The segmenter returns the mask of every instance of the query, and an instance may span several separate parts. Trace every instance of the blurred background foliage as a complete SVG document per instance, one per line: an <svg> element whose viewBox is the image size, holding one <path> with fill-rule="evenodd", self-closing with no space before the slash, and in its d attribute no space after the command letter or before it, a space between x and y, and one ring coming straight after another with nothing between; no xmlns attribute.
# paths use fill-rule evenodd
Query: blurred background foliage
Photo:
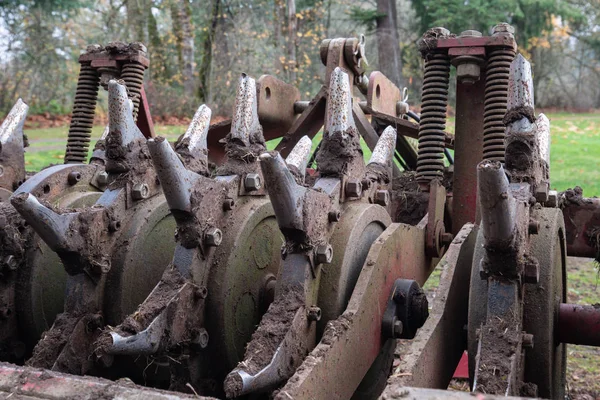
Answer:
<svg viewBox="0 0 600 400"><path fill-rule="evenodd" d="M151 64L146 74L146 87L153 114L157 116L190 116L199 104L208 103L216 116L230 114L236 81L241 71L257 78L263 74L271 74L298 86L306 100L314 95L322 83L324 69L319 57L319 44L326 38L366 35L369 70L380 70L398 84L409 88L411 104L418 106L422 64L415 43L428 28L442 25L458 35L462 30L475 29L489 35L492 26L499 22L510 22L515 28L520 49L533 63L537 106L576 110L600 109L600 0L244 0L0 0L0 115L5 114L19 96L31 105L31 113L68 114L71 109L79 69L78 56L90 43L106 44L112 41L140 41L147 45ZM105 109L107 99L103 96L99 106Z"/></svg>

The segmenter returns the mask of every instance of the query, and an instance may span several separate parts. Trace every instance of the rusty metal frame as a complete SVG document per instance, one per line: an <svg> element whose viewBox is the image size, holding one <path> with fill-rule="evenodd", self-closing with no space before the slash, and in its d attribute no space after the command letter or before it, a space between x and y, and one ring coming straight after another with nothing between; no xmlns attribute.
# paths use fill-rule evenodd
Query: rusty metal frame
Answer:
<svg viewBox="0 0 600 400"><path fill-rule="evenodd" d="M345 312L336 320L329 323L319 344L306 359L295 375L288 382L275 398L280 400L292 398L299 399L319 398L346 399L351 397L363 377L378 355L385 342L381 332L383 316L395 278L413 279L421 285L425 283L433 269L432 259L424 254L426 232L423 224L416 227L403 224L391 224L372 245ZM473 226L466 226L462 236L452 244L442 261L454 265L461 251L462 242L469 234ZM339 365L353 365L352 369L340 368Z"/></svg>

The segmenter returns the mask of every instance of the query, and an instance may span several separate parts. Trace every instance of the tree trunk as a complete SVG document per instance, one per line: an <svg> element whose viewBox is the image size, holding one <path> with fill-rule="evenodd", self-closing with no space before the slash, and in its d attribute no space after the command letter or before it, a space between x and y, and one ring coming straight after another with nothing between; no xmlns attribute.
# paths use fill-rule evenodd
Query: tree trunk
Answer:
<svg viewBox="0 0 600 400"><path fill-rule="evenodd" d="M402 85L402 64L399 41L396 6L395 0L377 0L377 10L380 15L377 19L377 25L376 30L379 65L379 69L383 74L399 87Z"/></svg>
<svg viewBox="0 0 600 400"><path fill-rule="evenodd" d="M220 0L212 0L212 4L210 25L202 46L202 58L198 69L199 75L199 82L198 95L201 101L206 103L209 99L210 77L210 71L212 62L213 44L215 36L221 8L221 4Z"/></svg>
<svg viewBox="0 0 600 400"><path fill-rule="evenodd" d="M288 33L288 57L287 64L289 73L288 74L289 84L295 85L296 81L296 71L297 67L296 54L296 38L297 26L296 9L295 0L287 0L287 11Z"/></svg>
<svg viewBox="0 0 600 400"><path fill-rule="evenodd" d="M179 21L181 26L182 42L182 52L183 70L182 69L184 89L187 96L193 96L194 92L194 33L191 18L191 12L190 3L186 0L181 0L179 8Z"/></svg>
<svg viewBox="0 0 600 400"><path fill-rule="evenodd" d="M146 27L147 23L147 14L145 9L150 7L145 0L126 0L127 15L127 19L130 31L130 37L131 41L135 41L147 43Z"/></svg>

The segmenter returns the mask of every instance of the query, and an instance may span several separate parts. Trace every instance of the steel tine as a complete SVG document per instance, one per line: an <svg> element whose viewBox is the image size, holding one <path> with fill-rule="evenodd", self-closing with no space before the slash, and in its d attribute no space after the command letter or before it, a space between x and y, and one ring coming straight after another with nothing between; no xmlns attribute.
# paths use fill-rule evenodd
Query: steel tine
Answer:
<svg viewBox="0 0 600 400"><path fill-rule="evenodd" d="M182 139L182 142L192 156L196 158L207 158L207 138L211 117L211 109L205 105L201 105L196 112L187 130Z"/></svg>
<svg viewBox="0 0 600 400"><path fill-rule="evenodd" d="M23 217L27 222L35 231L48 245L52 250L57 251L68 249L68 239L67 235L71 222L77 217L78 213L59 214L47 207L41 204L35 196L29 193L14 194L11 198L11 202L13 206Z"/></svg>
<svg viewBox="0 0 600 400"><path fill-rule="evenodd" d="M373 150L371 157L368 164L377 164L387 168L391 167L395 151L396 142L397 134L396 130L392 126L388 126L383 132L379 138L375 147Z"/></svg>
<svg viewBox="0 0 600 400"><path fill-rule="evenodd" d="M24 149L23 128L29 107L19 98L0 127L0 153L3 146L10 143Z"/></svg>
<svg viewBox="0 0 600 400"><path fill-rule="evenodd" d="M550 122L546 115L540 112L536 120L537 131L536 129L536 137L538 144L540 154L540 158L550 165Z"/></svg>
<svg viewBox="0 0 600 400"><path fill-rule="evenodd" d="M345 138L344 132L350 128L356 128L355 122L352 115L352 97L349 78L347 73L337 66L331 75L330 82L329 95L327 103L327 116L324 134L329 135L335 132L342 132L343 137Z"/></svg>
<svg viewBox="0 0 600 400"><path fill-rule="evenodd" d="M162 137L149 139L147 143L156 171L162 186L168 204L170 209L191 212L191 203L190 198L191 192L195 183L201 176L185 168L184 164L166 139Z"/></svg>
<svg viewBox="0 0 600 400"><path fill-rule="evenodd" d="M534 92L531 65L521 54L518 54L512 62L510 67L509 86L507 104L507 112L519 110L530 110L532 118L533 117L534 105Z"/></svg>
<svg viewBox="0 0 600 400"><path fill-rule="evenodd" d="M239 80L236 97L230 135L230 140L236 140L246 146L250 146L250 138L252 133L261 129L258 117L257 104L257 98L256 83L254 79L243 73Z"/></svg>
<svg viewBox="0 0 600 400"><path fill-rule="evenodd" d="M292 171L299 176L301 181L304 182L307 165L311 155L312 145L312 141L309 137L305 135L298 142L291 151L285 161L288 166L291 167Z"/></svg>
<svg viewBox="0 0 600 400"><path fill-rule="evenodd" d="M516 202L509 188L509 181L502 165L499 161L484 160L477 166L478 180L478 196L481 208L482 224L486 246L500 246L505 247L512 243L516 229Z"/></svg>
<svg viewBox="0 0 600 400"><path fill-rule="evenodd" d="M129 100L126 87L115 80L110 80L108 86L109 125L109 136L112 136L112 140L117 139L121 146L126 146L133 141L137 139L143 139L144 136L136 125L133 118L133 111L132 102Z"/></svg>
<svg viewBox="0 0 600 400"><path fill-rule="evenodd" d="M307 189L297 184L293 175L279 153L263 153L260 157L260 163L269 193L269 197L271 201L279 226L283 229L302 229L303 215L303 200Z"/></svg>

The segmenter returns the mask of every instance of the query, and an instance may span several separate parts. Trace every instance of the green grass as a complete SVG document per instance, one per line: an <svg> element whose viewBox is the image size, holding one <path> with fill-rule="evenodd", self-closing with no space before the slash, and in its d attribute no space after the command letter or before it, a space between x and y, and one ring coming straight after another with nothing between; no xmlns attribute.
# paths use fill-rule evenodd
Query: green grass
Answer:
<svg viewBox="0 0 600 400"><path fill-rule="evenodd" d="M578 185L584 188L584 196L600 196L600 114L583 114L556 113L548 115L551 122L551 188L561 191ZM30 146L27 150L26 157L26 163L28 170L37 171L50 164L62 163L68 130L67 126L59 128L33 129L25 131L30 141ZM155 126L156 134L174 140L185 131L186 126ZM104 129L100 126L96 126L92 132L92 138L98 139ZM269 141L267 146L270 150L275 148L280 139ZM363 148L366 158L370 158L370 151L363 141ZM313 142L313 151L321 137L319 133ZM449 131L453 131L453 118L449 122Z"/></svg>

